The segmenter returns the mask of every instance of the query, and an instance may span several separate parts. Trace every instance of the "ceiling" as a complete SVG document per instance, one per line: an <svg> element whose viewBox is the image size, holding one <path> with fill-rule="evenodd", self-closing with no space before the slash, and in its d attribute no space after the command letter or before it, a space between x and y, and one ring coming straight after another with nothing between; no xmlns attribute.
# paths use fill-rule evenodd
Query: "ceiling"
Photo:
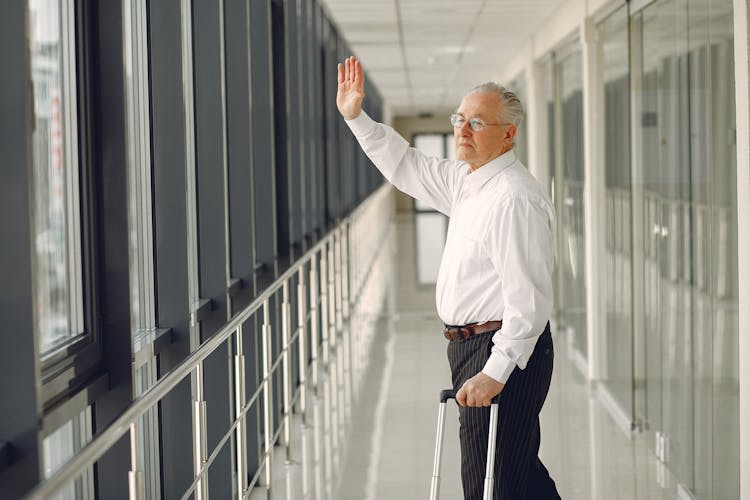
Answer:
<svg viewBox="0 0 750 500"><path fill-rule="evenodd" d="M465 93L475 85L493 79L500 70L504 60L509 60L526 45L530 37L564 0L321 0L370 77L395 115L446 112L455 109Z"/></svg>

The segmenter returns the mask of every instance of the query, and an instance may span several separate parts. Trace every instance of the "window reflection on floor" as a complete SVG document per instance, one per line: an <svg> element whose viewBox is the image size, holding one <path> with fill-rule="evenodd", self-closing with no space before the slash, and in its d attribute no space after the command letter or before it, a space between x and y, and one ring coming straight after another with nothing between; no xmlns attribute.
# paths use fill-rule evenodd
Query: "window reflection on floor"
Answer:
<svg viewBox="0 0 750 500"><path fill-rule="evenodd" d="M422 212L415 214L416 252L417 277L419 284L436 284L438 273L446 237L448 220L446 216L436 212Z"/></svg>

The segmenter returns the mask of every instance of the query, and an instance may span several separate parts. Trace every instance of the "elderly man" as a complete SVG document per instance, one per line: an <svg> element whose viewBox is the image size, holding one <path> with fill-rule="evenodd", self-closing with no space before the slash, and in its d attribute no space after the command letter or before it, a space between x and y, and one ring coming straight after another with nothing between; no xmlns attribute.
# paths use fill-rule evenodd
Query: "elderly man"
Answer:
<svg viewBox="0 0 750 500"><path fill-rule="evenodd" d="M438 314L446 325L444 335L450 340L447 352L459 409L463 491L466 499L482 499L491 399L500 393L494 497L505 499L559 499L555 484L538 456L540 441L539 415L549 388L553 365L553 346L548 322L553 304L552 282L555 212L543 189L513 153L513 140L524 111L516 95L494 83L481 84L466 95L451 120L454 130L457 161L429 158L412 148L390 127L374 122L362 110L364 79L360 62L351 56L338 66L337 107L368 156L393 186L451 217L437 283L436 298Z"/></svg>

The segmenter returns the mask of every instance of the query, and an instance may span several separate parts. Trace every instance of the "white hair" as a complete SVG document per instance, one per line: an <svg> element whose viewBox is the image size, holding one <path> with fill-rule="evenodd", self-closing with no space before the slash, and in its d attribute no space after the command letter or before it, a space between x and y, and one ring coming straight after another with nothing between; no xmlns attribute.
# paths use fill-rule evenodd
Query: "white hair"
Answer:
<svg viewBox="0 0 750 500"><path fill-rule="evenodd" d="M524 109L518 97L514 92L495 82L490 81L476 86L470 90L469 94L477 93L488 94L495 94L499 96L502 107L502 115L497 118L502 122L510 123L519 126L524 117Z"/></svg>

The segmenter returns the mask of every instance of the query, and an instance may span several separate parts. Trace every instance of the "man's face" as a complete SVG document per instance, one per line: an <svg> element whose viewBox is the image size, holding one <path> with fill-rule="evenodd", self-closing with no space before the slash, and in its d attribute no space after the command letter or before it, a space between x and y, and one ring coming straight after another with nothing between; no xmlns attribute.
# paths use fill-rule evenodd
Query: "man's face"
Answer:
<svg viewBox="0 0 750 500"><path fill-rule="evenodd" d="M516 127L511 124L501 124L497 118L501 116L502 106L499 95L492 93L471 93L463 98L457 112L465 118L465 123L460 127L454 127L454 135L457 159L467 162L474 170L512 149ZM477 131L471 129L469 122L473 118L480 118L486 126Z"/></svg>

